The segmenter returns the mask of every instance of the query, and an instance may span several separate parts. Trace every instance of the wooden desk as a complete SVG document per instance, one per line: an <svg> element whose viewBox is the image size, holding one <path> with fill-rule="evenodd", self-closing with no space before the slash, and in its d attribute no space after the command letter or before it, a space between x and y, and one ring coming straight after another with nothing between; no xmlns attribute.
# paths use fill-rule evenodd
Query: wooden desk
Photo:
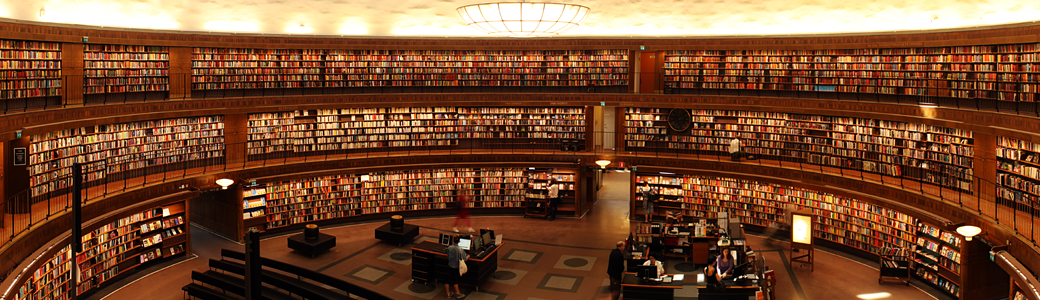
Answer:
<svg viewBox="0 0 1040 300"><path fill-rule="evenodd" d="M449 267L447 261L446 246L428 241L423 241L412 248L412 280L426 284L432 283L438 278L446 278L449 272L457 271ZM503 244L499 244L487 249L478 257L474 251L466 251L471 256L467 262L468 272L460 277L459 284L463 284L478 287L493 275L498 266L498 251Z"/></svg>
<svg viewBox="0 0 1040 300"><path fill-rule="evenodd" d="M674 299L674 291L683 287L683 281L675 281L668 283L661 282L645 283L638 278L635 273L624 273L621 285L622 292L625 300L670 300Z"/></svg>
<svg viewBox="0 0 1040 300"><path fill-rule="evenodd" d="M698 286L698 300L754 300L756 297L756 292L761 290L759 285L750 280L743 284L739 284L732 280L724 280L726 287L723 289L710 289L705 286Z"/></svg>

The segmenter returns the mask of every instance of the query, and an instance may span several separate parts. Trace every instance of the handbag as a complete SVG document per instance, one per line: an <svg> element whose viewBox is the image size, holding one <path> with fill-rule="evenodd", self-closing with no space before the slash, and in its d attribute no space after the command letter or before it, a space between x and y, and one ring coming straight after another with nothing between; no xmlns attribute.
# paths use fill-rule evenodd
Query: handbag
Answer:
<svg viewBox="0 0 1040 300"><path fill-rule="evenodd" d="M465 260L460 260L459 263L459 274L460 276L464 274L468 271L468 268L465 262Z"/></svg>

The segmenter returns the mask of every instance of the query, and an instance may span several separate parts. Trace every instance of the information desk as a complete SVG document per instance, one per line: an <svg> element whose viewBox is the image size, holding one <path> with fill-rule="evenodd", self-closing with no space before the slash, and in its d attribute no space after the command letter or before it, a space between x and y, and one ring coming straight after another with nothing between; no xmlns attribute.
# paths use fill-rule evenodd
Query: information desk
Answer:
<svg viewBox="0 0 1040 300"><path fill-rule="evenodd" d="M447 263L446 246L428 241L423 241L412 248L412 280L426 284L435 282L437 278L446 278L449 272L458 271L450 268ZM459 284L473 286L477 288L497 271L498 263L498 251L502 245L491 245L478 256L478 251L465 251L471 256L467 262L468 272L461 277Z"/></svg>
<svg viewBox="0 0 1040 300"><path fill-rule="evenodd" d="M710 289L704 285L698 285L698 300L752 300L756 299L756 292L760 290L760 287L757 281L751 280L746 280L736 281L729 279L723 281L727 287L720 289L715 288Z"/></svg>
<svg viewBox="0 0 1040 300"><path fill-rule="evenodd" d="M624 273L621 285L621 289L625 300L670 300L674 299L674 290L683 288L683 283L681 280L668 283L662 282L644 282L638 278L635 273Z"/></svg>

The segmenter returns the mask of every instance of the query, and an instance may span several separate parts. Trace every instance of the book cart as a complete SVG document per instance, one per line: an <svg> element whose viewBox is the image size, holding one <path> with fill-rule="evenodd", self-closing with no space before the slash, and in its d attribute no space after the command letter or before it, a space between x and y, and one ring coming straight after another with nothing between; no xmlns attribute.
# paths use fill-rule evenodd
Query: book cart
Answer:
<svg viewBox="0 0 1040 300"><path fill-rule="evenodd" d="M904 248L883 248L879 256L879 284L888 281L896 281L901 282L909 286L911 277L910 258L913 252Z"/></svg>

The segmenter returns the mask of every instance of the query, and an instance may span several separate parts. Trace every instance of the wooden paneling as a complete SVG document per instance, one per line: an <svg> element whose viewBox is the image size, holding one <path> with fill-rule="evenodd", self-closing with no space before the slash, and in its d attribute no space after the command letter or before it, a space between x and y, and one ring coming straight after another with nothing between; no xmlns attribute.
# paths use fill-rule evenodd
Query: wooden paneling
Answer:
<svg viewBox="0 0 1040 300"><path fill-rule="evenodd" d="M997 179L997 161L996 152L997 146L996 137L990 134L974 132L974 161L972 167L973 174L978 177L988 181L988 183L995 183ZM996 192L994 184L976 183L974 185L976 194L984 199L996 199Z"/></svg>
<svg viewBox="0 0 1040 300"><path fill-rule="evenodd" d="M243 241L244 233L242 226L242 184L236 184L231 186L226 190L221 190L217 189L203 193L189 201L190 205L190 214L194 222L201 227L206 228L224 237L237 241Z"/></svg>
<svg viewBox="0 0 1040 300"><path fill-rule="evenodd" d="M191 95L192 49L189 47L171 47L169 57L170 98L175 99L187 97Z"/></svg>
<svg viewBox="0 0 1040 300"><path fill-rule="evenodd" d="M83 83L84 68L84 45L79 43L63 43L61 49L61 67L63 79L62 86L64 90L63 95L63 103L68 104L83 104L84 82Z"/></svg>
<svg viewBox="0 0 1040 300"><path fill-rule="evenodd" d="M3 180L4 190L4 199L11 199L17 195L17 193L27 190L29 186L28 155L29 145L29 135L23 135L23 137L11 140L6 143L7 147L3 152L4 166ZM26 213L29 208L28 197L22 197L14 198L6 203L5 209L9 212L13 212ZM26 150L25 165L17 166L14 165L14 149L23 148Z"/></svg>
<svg viewBox="0 0 1040 300"><path fill-rule="evenodd" d="M980 238L976 238L972 241L965 241L961 247L962 256L961 261L962 265L961 282L961 299L982 300L987 300L1006 299L1008 295L1007 290L1010 280L1010 276L998 265L989 259L990 246L980 240Z"/></svg>
<svg viewBox="0 0 1040 300"><path fill-rule="evenodd" d="M246 144L248 141L248 114L226 114L224 128L225 147L226 165L231 166L240 165L246 161L247 153Z"/></svg>
<svg viewBox="0 0 1040 300"><path fill-rule="evenodd" d="M660 93L656 89L657 77L655 73L656 61L659 56L654 52L639 52L638 79L639 77L639 93L644 94L651 94Z"/></svg>

